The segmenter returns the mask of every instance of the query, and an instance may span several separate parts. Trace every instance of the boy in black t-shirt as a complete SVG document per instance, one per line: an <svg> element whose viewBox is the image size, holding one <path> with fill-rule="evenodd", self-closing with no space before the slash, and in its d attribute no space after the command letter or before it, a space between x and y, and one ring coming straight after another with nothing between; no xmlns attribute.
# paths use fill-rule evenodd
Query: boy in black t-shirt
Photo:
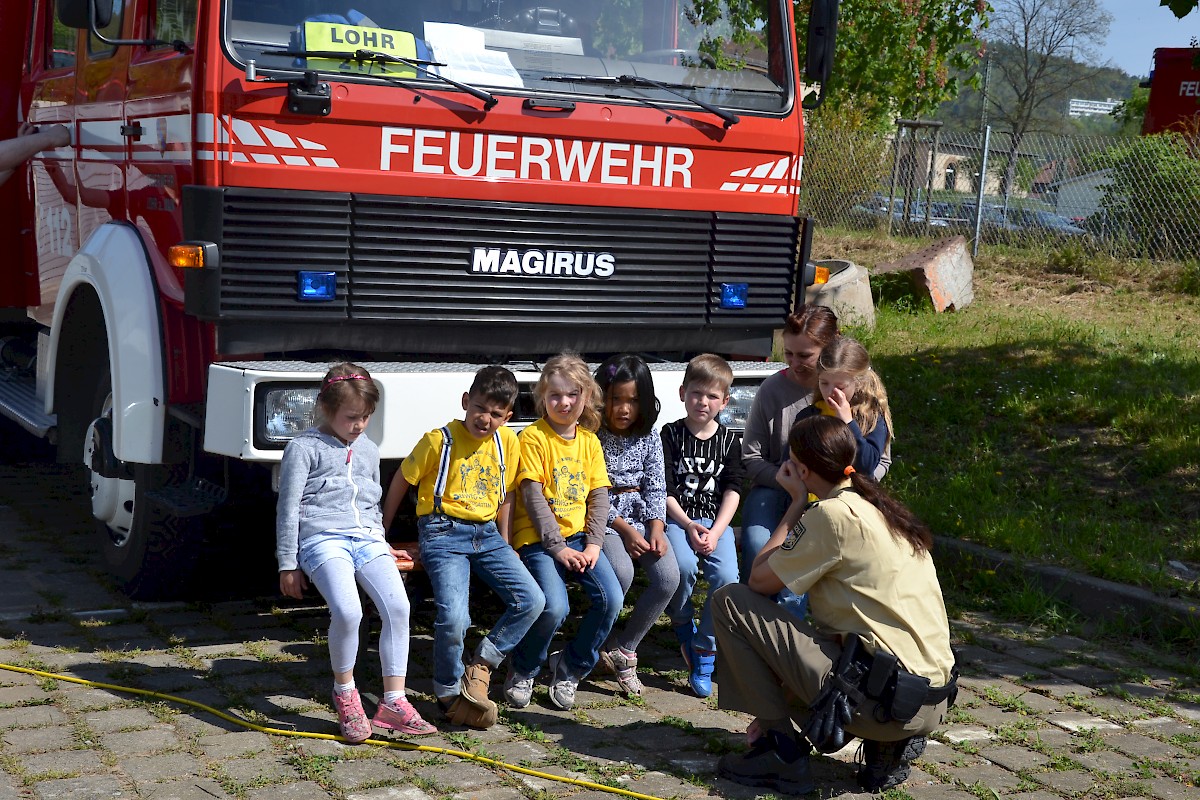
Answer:
<svg viewBox="0 0 1200 800"><path fill-rule="evenodd" d="M679 392L688 416L663 427L662 433L667 489L667 535L680 567L680 586L667 608L689 672L689 685L700 698L711 695L716 648L710 604L706 598L698 626L693 618L692 593L701 569L709 588L708 598L721 586L740 580L734 536L729 526L738 507L743 476L740 437L718 422L717 415L727 406L733 375L728 363L717 355L703 354L690 360Z"/></svg>

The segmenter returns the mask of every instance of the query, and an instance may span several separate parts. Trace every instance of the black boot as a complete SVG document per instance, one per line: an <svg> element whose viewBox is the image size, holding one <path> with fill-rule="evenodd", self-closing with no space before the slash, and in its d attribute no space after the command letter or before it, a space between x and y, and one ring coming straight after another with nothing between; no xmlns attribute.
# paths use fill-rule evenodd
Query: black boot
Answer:
<svg viewBox="0 0 1200 800"><path fill-rule="evenodd" d="M793 738L774 730L770 730L756 741L748 752L740 754L729 753L721 758L718 765L718 774L722 777L743 785L769 788L785 794L806 794L816 789L809 766L807 742L802 745Z"/></svg>
<svg viewBox="0 0 1200 800"><path fill-rule="evenodd" d="M857 781L860 787L868 792L877 793L899 785L907 779L911 771L911 762L922 756L928 740L923 735L910 738L892 742L863 741L864 764L857 773Z"/></svg>

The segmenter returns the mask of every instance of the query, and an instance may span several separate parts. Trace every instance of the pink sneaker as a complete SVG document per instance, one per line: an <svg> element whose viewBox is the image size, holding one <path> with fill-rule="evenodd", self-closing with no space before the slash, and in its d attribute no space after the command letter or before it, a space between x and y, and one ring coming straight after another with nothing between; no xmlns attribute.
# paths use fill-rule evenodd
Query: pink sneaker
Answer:
<svg viewBox="0 0 1200 800"><path fill-rule="evenodd" d="M414 736L421 736L436 733L438 729L423 719L419 713L404 696L393 703L380 703L372 721L375 726L387 730L396 731L402 734Z"/></svg>
<svg viewBox="0 0 1200 800"><path fill-rule="evenodd" d="M333 692L333 704L338 713L341 734L349 743L360 743L369 738L372 732L357 689L352 689L345 693Z"/></svg>

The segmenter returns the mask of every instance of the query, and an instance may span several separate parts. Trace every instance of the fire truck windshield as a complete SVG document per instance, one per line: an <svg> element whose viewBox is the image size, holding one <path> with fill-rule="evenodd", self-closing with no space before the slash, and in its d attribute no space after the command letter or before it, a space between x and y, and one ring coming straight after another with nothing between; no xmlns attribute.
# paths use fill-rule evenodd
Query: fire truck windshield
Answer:
<svg viewBox="0 0 1200 800"><path fill-rule="evenodd" d="M242 63L254 59L260 72L316 69L324 76L354 80L431 80L423 71L404 66L405 61L437 64L429 68L441 76L489 91L609 97L613 88L602 81L563 83L562 75L633 76L643 79L639 96L676 104L681 98L737 111L783 113L790 109L795 82L791 74L793 37L787 27L786 0L767 0L764 4L724 0L542 0L556 5L531 6L526 0L339 0L345 7L318 0L226 0L226 32L230 49ZM356 61L352 55L365 49L397 57ZM311 58L314 51L326 56L345 51L347 58ZM306 52L308 59L284 55L279 51Z"/></svg>

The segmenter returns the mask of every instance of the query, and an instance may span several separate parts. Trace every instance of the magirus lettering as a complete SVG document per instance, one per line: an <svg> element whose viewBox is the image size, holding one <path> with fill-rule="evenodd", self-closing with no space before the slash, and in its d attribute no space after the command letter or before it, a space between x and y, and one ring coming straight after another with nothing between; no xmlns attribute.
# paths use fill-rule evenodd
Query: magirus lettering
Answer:
<svg viewBox="0 0 1200 800"><path fill-rule="evenodd" d="M606 279L615 273L615 256L608 252L564 251L531 249L527 250L475 247L473 251L470 273L529 275Z"/></svg>

